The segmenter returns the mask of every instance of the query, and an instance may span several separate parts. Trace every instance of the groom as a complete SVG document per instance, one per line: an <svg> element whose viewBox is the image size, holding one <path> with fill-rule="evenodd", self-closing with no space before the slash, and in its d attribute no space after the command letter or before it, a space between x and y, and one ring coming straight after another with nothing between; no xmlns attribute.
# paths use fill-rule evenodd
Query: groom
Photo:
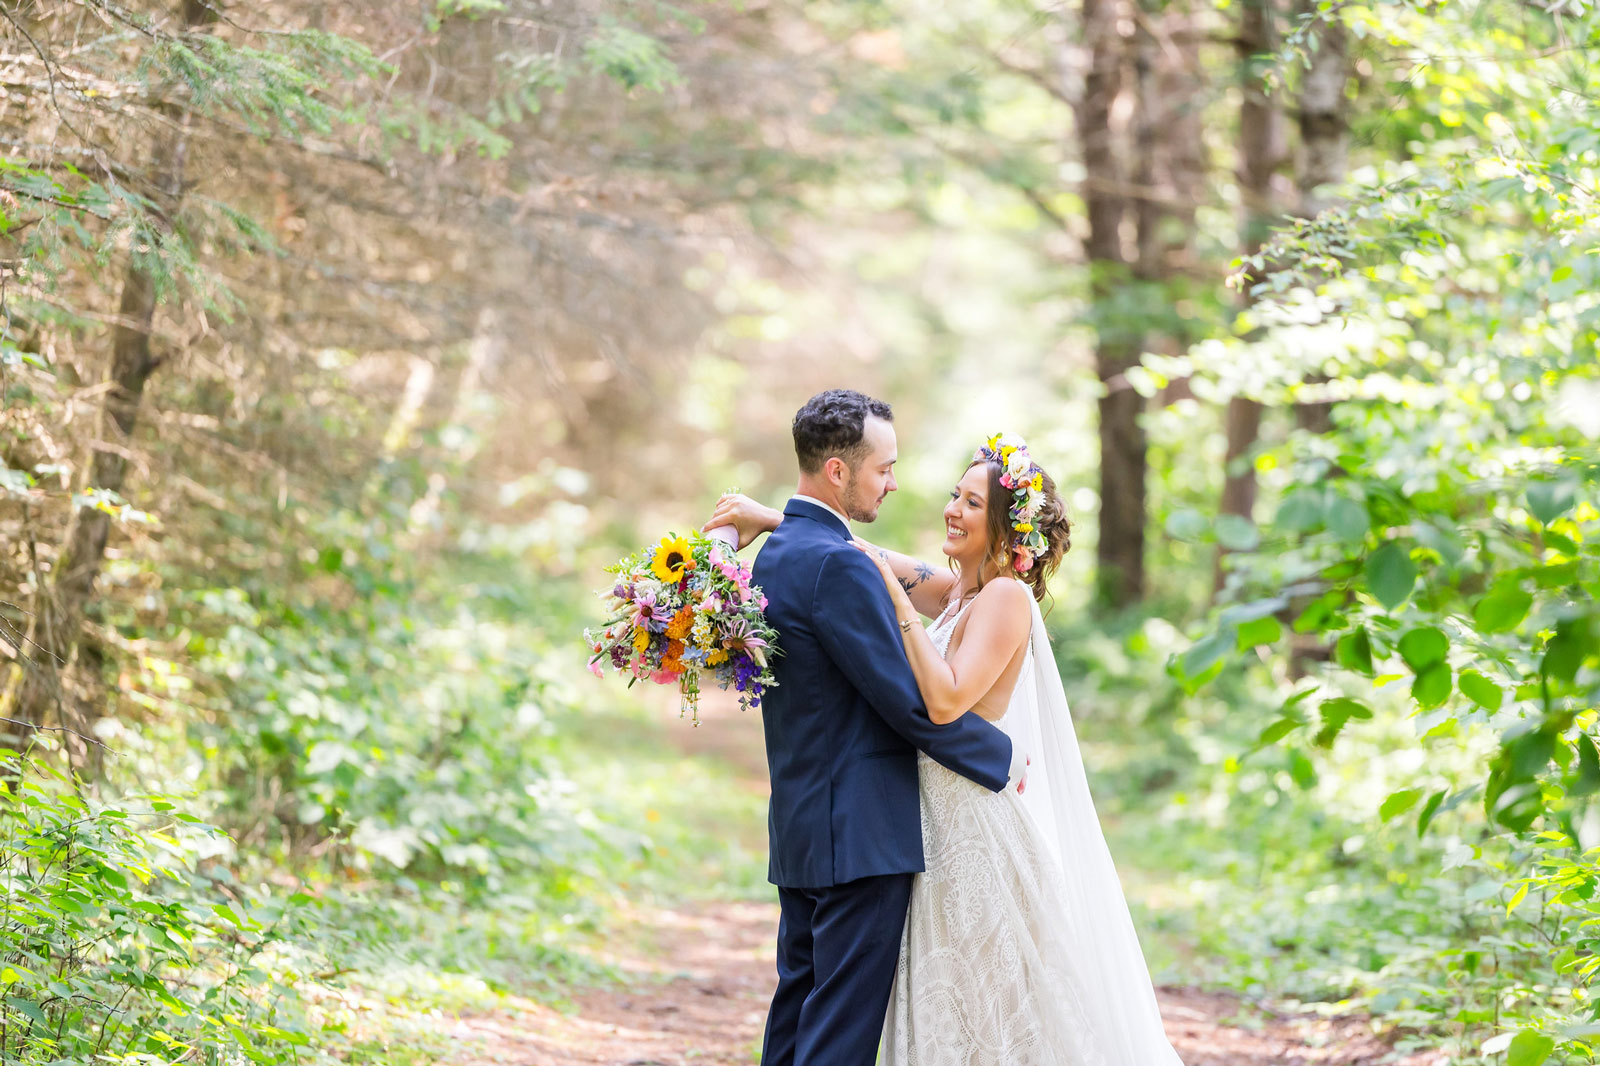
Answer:
<svg viewBox="0 0 1600 1066"><path fill-rule="evenodd" d="M875 565L851 546L847 519L871 523L894 482L897 449L890 405L850 390L831 390L813 397L794 417L793 434L800 471L798 490L754 563L754 578L768 599L765 616L778 632L783 653L772 667L779 684L764 696L762 714L771 779L769 880L778 886L781 910L777 949L778 986L767 1021L761 1066L874 1066L898 957L914 873L924 870L916 750L996 792L1022 769L1007 736L975 714L942 727L930 723L903 649L893 609Z"/></svg>

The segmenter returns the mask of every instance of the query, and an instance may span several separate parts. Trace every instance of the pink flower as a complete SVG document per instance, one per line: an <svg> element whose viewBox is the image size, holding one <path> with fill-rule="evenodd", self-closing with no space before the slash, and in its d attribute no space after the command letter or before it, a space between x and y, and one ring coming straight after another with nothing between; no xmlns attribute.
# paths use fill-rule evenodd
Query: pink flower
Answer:
<svg viewBox="0 0 1600 1066"><path fill-rule="evenodd" d="M650 680L655 683L663 685L675 683L679 680L679 676L671 671L663 670L657 670L650 673Z"/></svg>
<svg viewBox="0 0 1600 1066"><path fill-rule="evenodd" d="M600 661L598 658L589 661L588 666L589 671L596 677L603 677L603 673Z"/></svg>

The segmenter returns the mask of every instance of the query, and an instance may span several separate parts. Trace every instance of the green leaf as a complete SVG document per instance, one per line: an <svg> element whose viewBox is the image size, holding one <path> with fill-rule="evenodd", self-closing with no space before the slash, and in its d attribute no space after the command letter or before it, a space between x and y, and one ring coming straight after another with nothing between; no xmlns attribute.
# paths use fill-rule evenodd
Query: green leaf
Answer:
<svg viewBox="0 0 1600 1066"><path fill-rule="evenodd" d="M1444 661L1449 649L1449 641L1443 632L1434 626L1415 628L1404 634L1397 645L1402 657L1416 674L1421 674Z"/></svg>
<svg viewBox="0 0 1600 1066"><path fill-rule="evenodd" d="M1506 1066L1541 1066L1554 1050L1555 1042L1553 1038L1533 1030L1524 1030L1514 1037L1508 1049Z"/></svg>
<svg viewBox="0 0 1600 1066"><path fill-rule="evenodd" d="M3 998L5 1005L24 1015L41 1026L48 1026L49 1022L44 1012L39 1005L29 1000L20 997L8 996Z"/></svg>
<svg viewBox="0 0 1600 1066"><path fill-rule="evenodd" d="M1543 792L1536 778L1547 769L1556 747L1556 735L1549 727L1508 734L1491 766L1484 790L1484 812L1495 822L1519 832L1526 831L1544 810Z"/></svg>
<svg viewBox="0 0 1600 1066"><path fill-rule="evenodd" d="M1410 810L1420 800L1423 790L1412 788L1397 791L1389 795L1380 805L1379 816L1381 820L1388 821Z"/></svg>
<svg viewBox="0 0 1600 1066"><path fill-rule="evenodd" d="M1438 663L1418 674L1413 683L1411 691L1413 697L1422 708L1432 708L1441 705L1449 696L1452 690L1452 672L1448 664Z"/></svg>
<svg viewBox="0 0 1600 1066"><path fill-rule="evenodd" d="M1542 525L1548 525L1574 506L1576 499L1576 485L1571 481L1564 478L1530 482L1526 491L1529 509Z"/></svg>
<svg viewBox="0 0 1600 1066"><path fill-rule="evenodd" d="M1182 654L1181 661L1181 669L1186 678L1193 679L1198 677L1220 661L1233 645L1232 635L1224 630L1209 635L1198 641Z"/></svg>
<svg viewBox="0 0 1600 1066"><path fill-rule="evenodd" d="M1316 785L1317 777L1315 768L1308 757L1299 750L1289 752L1289 765L1288 769L1291 777L1301 789L1308 790Z"/></svg>
<svg viewBox="0 0 1600 1066"><path fill-rule="evenodd" d="M1330 746L1351 718L1363 720L1373 718L1373 712L1361 702L1347 697L1335 697L1322 702L1319 709L1322 725L1312 741L1317 745L1325 748Z"/></svg>
<svg viewBox="0 0 1600 1066"><path fill-rule="evenodd" d="M1328 529L1342 541L1347 543L1358 544L1364 539L1370 527L1370 520L1368 510L1362 502L1338 495L1328 504L1326 520Z"/></svg>
<svg viewBox="0 0 1600 1066"><path fill-rule="evenodd" d="M1370 677L1374 671L1371 641L1365 627L1359 627L1340 638L1335 647L1335 660L1345 668Z"/></svg>
<svg viewBox="0 0 1600 1066"><path fill-rule="evenodd" d="M1274 520L1274 525L1288 532L1304 532L1322 524L1324 517L1324 505L1321 491L1312 489L1298 489L1288 495L1281 504Z"/></svg>
<svg viewBox="0 0 1600 1066"><path fill-rule="evenodd" d="M1485 633L1497 633L1511 631L1525 618L1533 602L1532 595L1513 585L1497 589L1481 599L1474 609L1474 620L1478 629Z"/></svg>
<svg viewBox="0 0 1600 1066"><path fill-rule="evenodd" d="M1477 671L1473 670L1463 670L1459 676L1458 684L1462 693L1478 705L1492 712L1498 710L1503 703L1504 691L1495 683Z"/></svg>
<svg viewBox="0 0 1600 1066"><path fill-rule="evenodd" d="M1207 531L1208 525L1206 517L1199 511L1191 508L1180 508L1169 515L1165 524L1166 533L1174 539L1182 541L1196 541L1201 539Z"/></svg>
<svg viewBox="0 0 1600 1066"><path fill-rule="evenodd" d="M1240 650L1252 648L1259 645L1276 643L1282 637L1282 626L1276 617L1268 616L1244 623L1238 627L1237 645Z"/></svg>
<svg viewBox="0 0 1600 1066"><path fill-rule="evenodd" d="M1325 593L1312 602L1293 622L1292 627L1298 633L1320 632L1343 622L1336 623L1337 613L1344 604L1346 595L1344 591L1336 588Z"/></svg>
<svg viewBox="0 0 1600 1066"><path fill-rule="evenodd" d="M1219 614L1218 623L1224 628L1238 625L1273 615L1287 607L1289 602L1287 598L1282 596L1276 596L1228 606Z"/></svg>
<svg viewBox="0 0 1600 1066"><path fill-rule="evenodd" d="M1568 682L1573 681L1584 660L1595 651L1589 618L1567 619L1557 624L1555 635L1548 642L1541 664L1541 674L1550 679Z"/></svg>
<svg viewBox="0 0 1600 1066"><path fill-rule="evenodd" d="M1225 514L1216 519L1215 529L1218 542L1224 547L1232 551L1253 551L1260 543L1260 534L1254 523L1242 516Z"/></svg>
<svg viewBox="0 0 1600 1066"><path fill-rule="evenodd" d="M1390 541L1381 546L1368 556L1365 569L1368 588L1372 594L1387 610L1392 611L1403 603L1410 595L1418 574L1417 568L1410 558L1409 551L1398 542Z"/></svg>
<svg viewBox="0 0 1600 1066"><path fill-rule="evenodd" d="M1428 798L1418 816L1417 835L1419 839L1424 835L1448 793L1448 788L1436 792Z"/></svg>
<svg viewBox="0 0 1600 1066"><path fill-rule="evenodd" d="M1521 904L1528 894L1530 882L1524 881L1519 887L1508 902L1506 908L1506 913L1508 917Z"/></svg>
<svg viewBox="0 0 1600 1066"><path fill-rule="evenodd" d="M1291 718L1285 718L1277 721L1264 728L1258 738L1258 746L1268 746L1277 743L1302 724L1299 720Z"/></svg>
<svg viewBox="0 0 1600 1066"><path fill-rule="evenodd" d="M1578 567L1576 559L1558 563L1552 563L1533 569L1532 574L1536 585L1542 589L1563 588L1578 583Z"/></svg>
<svg viewBox="0 0 1600 1066"><path fill-rule="evenodd" d="M1574 781L1568 788L1568 794L1572 796L1585 796L1600 792L1600 757L1594 739L1581 733L1575 741L1578 751L1578 770Z"/></svg>

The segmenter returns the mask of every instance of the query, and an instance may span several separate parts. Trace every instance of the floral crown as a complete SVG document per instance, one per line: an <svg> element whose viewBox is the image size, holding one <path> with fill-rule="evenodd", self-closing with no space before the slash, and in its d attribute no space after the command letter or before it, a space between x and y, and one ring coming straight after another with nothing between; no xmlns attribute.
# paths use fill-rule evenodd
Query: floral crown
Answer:
<svg viewBox="0 0 1600 1066"><path fill-rule="evenodd" d="M1023 440L1016 435L1003 433L992 436L974 454L974 461L993 462L1001 467L1000 484L1014 493L1009 512L1013 534L1012 549L1014 569L1019 573L1026 573L1032 569L1037 559L1049 550L1049 540L1033 525L1045 505L1043 470L1031 457Z"/></svg>

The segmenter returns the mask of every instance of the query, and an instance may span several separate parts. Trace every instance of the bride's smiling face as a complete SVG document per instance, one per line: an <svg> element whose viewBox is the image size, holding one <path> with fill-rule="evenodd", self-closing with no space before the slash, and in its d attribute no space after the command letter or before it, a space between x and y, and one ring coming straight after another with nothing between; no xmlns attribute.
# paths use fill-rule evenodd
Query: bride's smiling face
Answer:
<svg viewBox="0 0 1600 1066"><path fill-rule="evenodd" d="M947 536L942 548L943 552L954 561L971 566L981 563L988 549L987 505L989 475L987 466L980 463L970 467L957 484L943 513Z"/></svg>

